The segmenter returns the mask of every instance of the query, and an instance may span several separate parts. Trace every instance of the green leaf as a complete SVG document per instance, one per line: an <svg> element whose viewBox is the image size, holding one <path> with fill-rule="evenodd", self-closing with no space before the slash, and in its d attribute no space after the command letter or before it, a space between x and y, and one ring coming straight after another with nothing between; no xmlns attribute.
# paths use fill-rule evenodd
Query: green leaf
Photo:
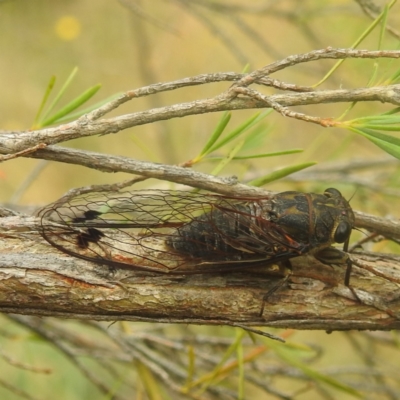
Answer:
<svg viewBox="0 0 400 400"><path fill-rule="evenodd" d="M223 139L217 143L216 143L209 149L208 154L219 149L247 131L250 128L261 121L263 119L272 111L268 110L267 112L261 113L257 113L255 114L237 128L235 129Z"/></svg>
<svg viewBox="0 0 400 400"><path fill-rule="evenodd" d="M238 340L238 345L236 349L236 353L238 362L238 399L241 400L245 399L245 379L244 360L244 356L242 340L243 336L242 334L242 330L239 330L239 328L236 328L236 338L240 340Z"/></svg>
<svg viewBox="0 0 400 400"><path fill-rule="evenodd" d="M291 149L293 150L288 150L277 152L270 153L254 154L249 155L245 156L236 156L232 157L232 160L242 160L253 159L270 157L286 155L298 153L303 152L303 149ZM205 160L210 161L217 161L227 158L225 157L209 157Z"/></svg>
<svg viewBox="0 0 400 400"><path fill-rule="evenodd" d="M227 157L223 158L219 164L215 167L211 173L213 175L218 175L221 171L234 157L241 149L243 145L244 141L240 141L229 153Z"/></svg>
<svg viewBox="0 0 400 400"><path fill-rule="evenodd" d="M354 126L365 126L375 124L383 124L388 125L393 124L400 123L400 116L393 116L394 112L391 113L393 114L388 114L369 116L364 117L352 120L347 122L347 124Z"/></svg>
<svg viewBox="0 0 400 400"><path fill-rule="evenodd" d="M154 400L161 400L164 398L161 391L159 382L154 376L153 372L145 365L138 360L136 363L136 370L139 376L141 384L142 384L149 399Z"/></svg>
<svg viewBox="0 0 400 400"><path fill-rule="evenodd" d="M43 116L42 121L43 119L44 121L54 108L66 91L75 77L78 71L78 67L75 67L67 79L55 98ZM41 126L45 126L42 122Z"/></svg>
<svg viewBox="0 0 400 400"><path fill-rule="evenodd" d="M251 159L262 158L278 156L293 154L303 152L303 149L290 149L292 150L287 150L278 152L268 153L256 154L245 156L237 156L233 157L233 160L240 160Z"/></svg>
<svg viewBox="0 0 400 400"><path fill-rule="evenodd" d="M317 164L316 162L307 162L309 163L305 163L287 167L280 169L269 174L251 181L247 184L257 186L262 186L273 181L277 180L304 169Z"/></svg>
<svg viewBox="0 0 400 400"><path fill-rule="evenodd" d="M397 146L400 146L400 138L388 135L368 129L364 128L366 129L360 129L360 132L365 136L371 136L380 140L385 141L391 144L393 144Z"/></svg>
<svg viewBox="0 0 400 400"><path fill-rule="evenodd" d="M368 37L378 24L384 19L387 14L387 10L391 9L391 8L398 0L392 0L385 8L385 9L370 25L350 47L356 49L363 40ZM342 59L335 64L322 79L312 87L318 87L330 77L341 65L347 59Z"/></svg>
<svg viewBox="0 0 400 400"><path fill-rule="evenodd" d="M231 118L232 113L228 112L224 112L217 126L198 156L194 159L200 159L211 152L210 149L215 143L219 138L225 129Z"/></svg>
<svg viewBox="0 0 400 400"><path fill-rule="evenodd" d="M245 133L252 127L261 121L272 112L272 110L268 110L262 113L257 113L251 117L227 135L222 139L220 139L231 117L231 113L224 113L219 122L216 128L199 154L190 161L190 165L197 163L210 154L226 145ZM264 127L256 127L251 133L247 133L245 139L242 140L240 147L248 149L252 147L260 148L261 142L265 137L266 132ZM232 160L231 154L226 160ZM208 161L211 157L207 157Z"/></svg>
<svg viewBox="0 0 400 400"><path fill-rule="evenodd" d="M54 123L63 117L64 117L79 107L86 102L97 93L97 91L101 88L101 84L98 84L88 89L69 103L56 113L41 124L42 127L50 125Z"/></svg>
<svg viewBox="0 0 400 400"><path fill-rule="evenodd" d="M393 126L381 124L382 125L376 124L370 124L366 125L363 125L366 127L360 127L360 129L371 130L377 130L392 131L396 132L400 131L400 125L395 125ZM354 127L357 128L357 126Z"/></svg>
<svg viewBox="0 0 400 400"><path fill-rule="evenodd" d="M400 112L400 107L397 107L393 109L388 111L388 112L381 114L382 116L389 115L387 116L395 114L399 112Z"/></svg>
<svg viewBox="0 0 400 400"><path fill-rule="evenodd" d="M386 29L388 13L389 9L388 4L386 4L383 10L382 15L382 20L380 32L379 36L378 49L382 49L382 45L385 33L386 33Z"/></svg>
<svg viewBox="0 0 400 400"><path fill-rule="evenodd" d="M188 348L188 365L187 372L186 385L184 386L189 386L192 382L195 375L196 355L193 345L189 345Z"/></svg>
<svg viewBox="0 0 400 400"><path fill-rule="evenodd" d="M60 118L57 122L60 123L65 121L72 120L79 118L79 117L92 111L115 99L119 97L122 93L117 93L90 106L78 111L69 114L64 117Z"/></svg>
<svg viewBox="0 0 400 400"><path fill-rule="evenodd" d="M194 387L201 385L201 389L198 394L200 394L206 390L221 373L221 370L223 370L225 364L241 344L243 338L246 334L246 332L242 330L238 330L240 331L236 331L236 335L235 340L228 348L225 352L223 356L213 370L207 373L196 380L189 385L184 388L184 390L188 390Z"/></svg>
<svg viewBox="0 0 400 400"><path fill-rule="evenodd" d="M54 74L50 79L48 84L44 95L38 111L35 117L32 128L36 130L39 125L39 122L41 113L42 113L46 103L47 103L49 97L52 90L53 90L56 81L56 77Z"/></svg>
<svg viewBox="0 0 400 400"><path fill-rule="evenodd" d="M379 65L376 61L373 65L373 71L371 76L366 86L369 87L375 86L374 85L377 80L377 78L379 67ZM352 102L352 104L356 104L358 102Z"/></svg>
<svg viewBox="0 0 400 400"><path fill-rule="evenodd" d="M247 63L242 70L242 73L247 73L250 69L250 65L251 64Z"/></svg>
<svg viewBox="0 0 400 400"><path fill-rule="evenodd" d="M399 82L400 76L400 69L398 69L393 75L392 74L388 80L388 83L389 85L396 84Z"/></svg>
<svg viewBox="0 0 400 400"><path fill-rule="evenodd" d="M244 145L242 149L243 152L250 151L254 149L258 149L263 146L263 144L267 135L271 129L271 127L266 127L265 124L259 124L250 131L252 132L247 133L246 138Z"/></svg>
<svg viewBox="0 0 400 400"><path fill-rule="evenodd" d="M379 147L386 152L391 155L400 160L400 139L389 135L384 134L365 128L362 129L349 126L348 128L353 131L363 136Z"/></svg>
<svg viewBox="0 0 400 400"><path fill-rule="evenodd" d="M319 372L311 368L303 362L298 359L298 352L296 352L296 348L288 344L282 345L278 343L270 343L273 341L268 341L267 344L269 347L273 348L276 354L288 364L298 369L318 383L324 383L336 389L359 398L362 397L361 393L349 386L329 376Z"/></svg>

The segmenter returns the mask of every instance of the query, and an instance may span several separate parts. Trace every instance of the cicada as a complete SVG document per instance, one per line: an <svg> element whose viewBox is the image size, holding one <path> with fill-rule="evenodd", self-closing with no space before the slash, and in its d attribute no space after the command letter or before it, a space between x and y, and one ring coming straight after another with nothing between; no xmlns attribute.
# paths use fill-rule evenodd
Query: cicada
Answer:
<svg viewBox="0 0 400 400"><path fill-rule="evenodd" d="M46 207L40 212L41 222L40 230L43 237L52 245L63 252L76 257L112 267L164 273L198 273L227 271L282 262L309 253L317 255L335 243L343 243L346 250L354 222L354 214L348 202L337 189L329 188L322 194L289 191L262 197L240 197L162 190L144 190L76 196L64 204L57 202ZM349 271L346 276L348 285Z"/></svg>

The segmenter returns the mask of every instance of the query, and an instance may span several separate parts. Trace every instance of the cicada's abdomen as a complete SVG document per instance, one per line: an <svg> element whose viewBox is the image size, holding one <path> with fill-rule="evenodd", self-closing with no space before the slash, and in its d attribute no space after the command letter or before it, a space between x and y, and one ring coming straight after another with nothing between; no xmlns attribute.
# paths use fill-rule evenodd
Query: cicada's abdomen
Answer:
<svg viewBox="0 0 400 400"><path fill-rule="evenodd" d="M301 254L305 249L303 244L291 239L287 234L276 222L277 216L274 203L269 200L260 200L242 204L233 204L228 207L215 207L209 212L200 216L179 228L167 239L167 245L171 247L176 251L199 259L221 261L245 261L253 258L270 260L277 256L277 259L289 253L293 256Z"/></svg>

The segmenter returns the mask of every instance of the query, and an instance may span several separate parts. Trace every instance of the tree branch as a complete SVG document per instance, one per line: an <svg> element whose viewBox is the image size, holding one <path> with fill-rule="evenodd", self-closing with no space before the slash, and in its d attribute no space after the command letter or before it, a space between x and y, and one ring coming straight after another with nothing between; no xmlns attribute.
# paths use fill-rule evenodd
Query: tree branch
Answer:
<svg viewBox="0 0 400 400"><path fill-rule="evenodd" d="M230 99L223 95L208 99L173 105L96 121L88 121L83 117L76 121L55 127L35 131L3 133L0 138L0 154L10 154L23 151L42 144L50 145L84 137L114 133L136 126L147 124L159 121L206 113L234 110L265 108L270 108L269 102L285 107L342 102L375 101L400 105L400 85L385 86L347 90L331 90L268 96L268 102L248 97L241 97ZM326 126L326 118L319 118L321 126Z"/></svg>
<svg viewBox="0 0 400 400"><path fill-rule="evenodd" d="M106 172L125 172L142 176L148 178L153 178L186 185L197 188L225 195L236 196L264 196L268 193L273 193L261 188L238 183L235 177L228 178L218 177L193 170L188 168L133 160L129 158L120 156L111 156L98 153L72 149L63 148L56 146L49 146L48 148L38 151L34 154L35 158L58 161L80 165ZM356 227L363 228L381 235L388 238L395 238L400 239L400 224L397 220L383 218L360 212L355 211L356 223Z"/></svg>
<svg viewBox="0 0 400 400"><path fill-rule="evenodd" d="M0 312L112 321L121 320L200 324L266 326L286 328L335 330L356 329L376 329L387 330L400 328L400 268L399 259L390 255L362 253L352 254L354 265L351 280L352 290L343 285L344 268L324 265L311 256L298 257L292 260L293 272L286 283L263 301L265 294L281 283L282 279L275 267L267 267L263 270L249 270L232 273L180 275L157 274L126 270L110 271L108 267L95 264L62 254L42 240L36 228L38 222L35 218L14 216L1 219L0 234L5 239L0 242Z"/></svg>
<svg viewBox="0 0 400 400"><path fill-rule="evenodd" d="M52 145L70 140L89 136L115 133L132 127L169 119L214 112L245 109L270 108L272 104L274 109L286 116L298 118L328 126L327 122L329 118L307 116L288 112L285 107L342 102L375 101L400 105L400 85L392 85L343 90L312 90L306 87L298 87L292 84L282 83L277 80L268 78L270 74L298 64L324 59L369 58L400 58L400 51L374 51L347 49L336 49L328 48L288 57L247 74L224 73L214 74L206 74L167 83L156 84L126 92L117 99L82 117L75 121L57 127L25 132L13 132L3 133L0 137L0 154L8 155L35 148L35 146ZM237 81L230 88L212 98L177 104L119 116L107 119L98 119L131 99L186 87L223 81ZM275 87L280 90L296 90L296 93L275 94L267 97L261 93L254 90L249 92L251 96L239 96L240 92L239 88L246 88L252 84Z"/></svg>

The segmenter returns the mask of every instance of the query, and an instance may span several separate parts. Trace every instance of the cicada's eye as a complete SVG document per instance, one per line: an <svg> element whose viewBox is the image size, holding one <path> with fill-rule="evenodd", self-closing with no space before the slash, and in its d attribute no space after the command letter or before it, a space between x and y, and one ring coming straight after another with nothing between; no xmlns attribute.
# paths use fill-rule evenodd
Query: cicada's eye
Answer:
<svg viewBox="0 0 400 400"><path fill-rule="evenodd" d="M343 243L347 240L351 233L352 227L349 223L345 221L341 221L337 227L334 235L334 239L336 243Z"/></svg>
<svg viewBox="0 0 400 400"><path fill-rule="evenodd" d="M342 196L340 191L334 188L329 188L324 191L324 195L328 197L340 197Z"/></svg>

